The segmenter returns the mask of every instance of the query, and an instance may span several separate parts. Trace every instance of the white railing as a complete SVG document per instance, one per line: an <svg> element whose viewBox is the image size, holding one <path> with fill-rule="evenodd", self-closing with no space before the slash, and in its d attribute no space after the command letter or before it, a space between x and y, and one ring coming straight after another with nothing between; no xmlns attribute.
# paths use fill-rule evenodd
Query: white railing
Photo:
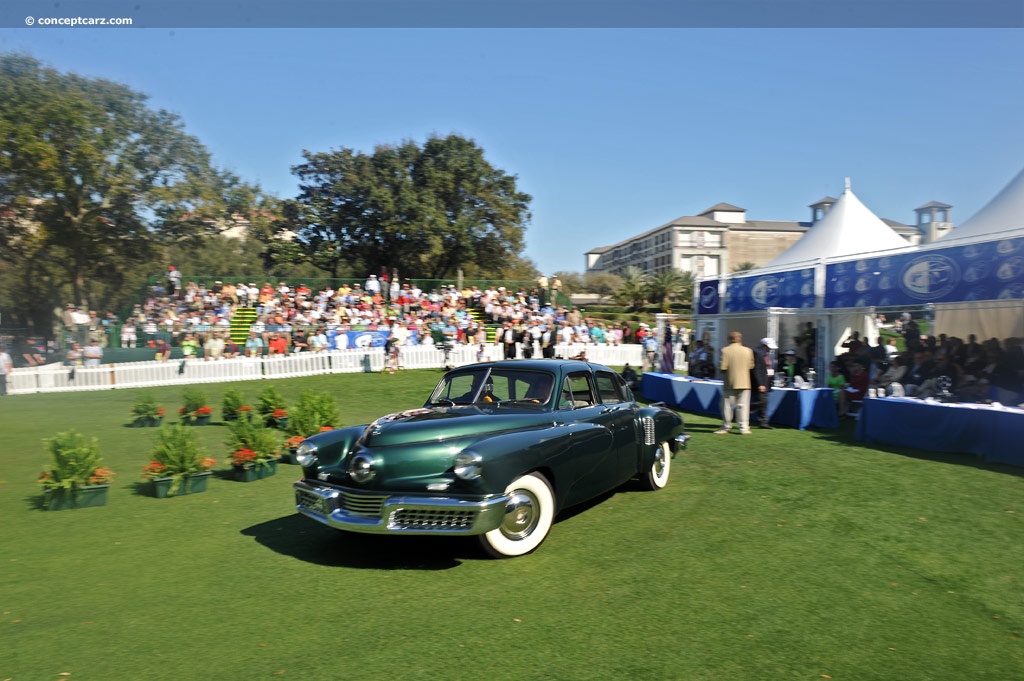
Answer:
<svg viewBox="0 0 1024 681"><path fill-rule="evenodd" d="M335 350L334 351L212 361L198 359L107 364L96 367L69 367L58 365L20 368L8 375L7 387L10 394L85 391L184 384L285 378L336 373L380 372L386 365L383 348ZM615 346L574 344L557 346L556 353L559 357L571 357L585 351L588 361L615 366L629 364L639 368L642 363L642 348L638 345ZM404 369L420 369L441 368L445 366L445 354L439 347L423 345L402 347L398 364ZM477 362L478 345L462 345L452 348L448 356L448 366L461 366ZM503 358L503 348L498 344L487 344L484 349L485 360L497 360ZM681 352L675 355L677 369L683 367Z"/></svg>

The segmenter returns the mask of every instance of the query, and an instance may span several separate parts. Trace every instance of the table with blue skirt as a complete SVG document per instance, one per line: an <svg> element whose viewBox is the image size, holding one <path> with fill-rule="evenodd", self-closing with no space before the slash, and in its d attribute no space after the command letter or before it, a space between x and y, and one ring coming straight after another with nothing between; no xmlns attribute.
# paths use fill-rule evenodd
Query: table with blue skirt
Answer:
<svg viewBox="0 0 1024 681"><path fill-rule="evenodd" d="M813 389L773 388L769 393L767 416L769 423L806 429L810 427L821 428L837 428L839 423L832 389L825 388ZM647 400L663 402L679 410L721 417L722 382L717 380L692 379L688 376L647 372L641 378L640 392ZM758 398L752 389L751 394L752 404ZM756 415L752 414L751 423L756 422Z"/></svg>
<svg viewBox="0 0 1024 681"><path fill-rule="evenodd" d="M946 403L930 400L888 397L864 399L860 410L856 431L857 440L866 442L900 446L937 452L976 454L989 462L1006 463L1024 467L1024 410L1018 408L987 405Z"/></svg>

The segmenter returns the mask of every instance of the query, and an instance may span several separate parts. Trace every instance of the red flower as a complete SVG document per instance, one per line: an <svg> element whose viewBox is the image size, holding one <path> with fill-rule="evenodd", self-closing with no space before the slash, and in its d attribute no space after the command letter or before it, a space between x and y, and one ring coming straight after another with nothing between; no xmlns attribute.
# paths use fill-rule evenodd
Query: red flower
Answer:
<svg viewBox="0 0 1024 681"><path fill-rule="evenodd" d="M184 414L186 410L185 411L185 407L182 407L178 409L178 413L180 414Z"/></svg>
<svg viewBox="0 0 1024 681"><path fill-rule="evenodd" d="M208 416L212 414L212 408L208 406L202 406L195 411L196 416Z"/></svg>
<svg viewBox="0 0 1024 681"><path fill-rule="evenodd" d="M324 432L329 432L333 430L333 426L322 426L319 431L319 432L323 433Z"/></svg>
<svg viewBox="0 0 1024 681"><path fill-rule="evenodd" d="M163 408L158 408L157 413L157 414L159 417L163 417L165 414L165 409Z"/></svg>
<svg viewBox="0 0 1024 681"><path fill-rule="evenodd" d="M107 468L97 468L90 477L89 482L92 484L107 484L111 483L115 475L113 471Z"/></svg>
<svg viewBox="0 0 1024 681"><path fill-rule="evenodd" d="M237 412L243 413L247 413L251 412L252 408L251 406L247 405L243 405L239 407L238 406Z"/></svg>
<svg viewBox="0 0 1024 681"><path fill-rule="evenodd" d="M201 465L204 469L208 469L216 464L216 460L211 457L206 457L201 461Z"/></svg>
<svg viewBox="0 0 1024 681"><path fill-rule="evenodd" d="M236 451L232 454L232 463L237 466L252 462L256 460L258 455L252 450L247 448L243 448Z"/></svg>
<svg viewBox="0 0 1024 681"><path fill-rule="evenodd" d="M297 448L305 439L304 437L297 435L291 437L287 439L286 443L286 447L291 448Z"/></svg>
<svg viewBox="0 0 1024 681"><path fill-rule="evenodd" d="M278 408L273 411L272 417L276 419L287 417L287 413L285 409Z"/></svg>
<svg viewBox="0 0 1024 681"><path fill-rule="evenodd" d="M152 461L142 469L144 477L151 478L149 479L162 477L167 467L164 465L156 461Z"/></svg>

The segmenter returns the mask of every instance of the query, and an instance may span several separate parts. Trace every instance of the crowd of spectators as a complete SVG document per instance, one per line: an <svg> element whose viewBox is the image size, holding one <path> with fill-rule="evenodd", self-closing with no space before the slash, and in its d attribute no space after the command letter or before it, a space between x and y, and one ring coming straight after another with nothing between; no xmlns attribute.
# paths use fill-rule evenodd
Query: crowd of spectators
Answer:
<svg viewBox="0 0 1024 681"><path fill-rule="evenodd" d="M170 356L170 348L179 348L184 357L203 355L206 359L344 349L348 342L347 331L382 331L398 346L418 344L481 344L488 341L488 327L497 327L495 340L509 357L553 356L554 346L579 343L612 345L651 342L652 331L646 324L614 323L585 317L582 311L559 296L562 283L542 277L538 286L512 288L447 285L423 291L414 281L400 281L396 272L370 275L363 283L342 284L313 291L305 284L239 282L183 283L179 270L170 267L165 281L157 286L121 320L112 313L83 312L68 304L62 320L80 346L71 350L66 359L73 364L85 363L87 348L152 348L161 356ZM253 308L256 316L245 328L247 339L236 344L230 337L236 312L243 308Z"/></svg>

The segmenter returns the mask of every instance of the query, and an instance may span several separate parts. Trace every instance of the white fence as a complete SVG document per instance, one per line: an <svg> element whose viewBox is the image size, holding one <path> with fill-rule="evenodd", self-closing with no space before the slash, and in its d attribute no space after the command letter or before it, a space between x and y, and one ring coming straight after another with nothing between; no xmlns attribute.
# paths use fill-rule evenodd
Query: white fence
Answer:
<svg viewBox="0 0 1024 681"><path fill-rule="evenodd" d="M205 361L199 359L108 364L97 367L70 367L55 365L17 369L8 376L8 393L16 394L103 390L168 385L285 378L336 373L380 372L385 366L384 350L378 348L270 356L261 358L240 358L216 361ZM640 345L605 346L607 345L557 345L557 356L571 357L585 351L588 361L615 366L629 364L640 368L642 361L642 350ZM400 355L400 367L407 369L443 368L446 356L438 346L403 346ZM460 366L477 362L478 345L464 345L453 347L447 359L450 366ZM503 348L498 344L487 344L484 350L486 360L502 359ZM681 353L677 352L675 357L677 369L684 365Z"/></svg>

